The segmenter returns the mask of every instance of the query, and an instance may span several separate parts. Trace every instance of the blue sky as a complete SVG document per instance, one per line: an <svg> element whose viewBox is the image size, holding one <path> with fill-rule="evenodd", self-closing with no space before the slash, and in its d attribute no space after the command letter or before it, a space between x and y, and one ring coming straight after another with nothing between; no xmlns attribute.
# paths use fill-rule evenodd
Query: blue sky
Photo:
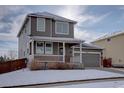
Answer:
<svg viewBox="0 0 124 93"><path fill-rule="evenodd" d="M102 6L92 6L94 5L88 6L84 5L78 6L51 6L42 5L40 6L37 5L33 6L5 6L1 5L0 8L0 55L8 54L6 53L10 50L15 50L16 52L18 48L17 34L23 22L26 15L26 14L34 12L42 12L44 11L59 15L76 21L78 22L76 26L75 24L75 38L81 39L87 41L85 42L89 42L98 38L106 34L118 31L123 31L124 27L124 6L116 6L112 5L108 6L100 5Z"/></svg>

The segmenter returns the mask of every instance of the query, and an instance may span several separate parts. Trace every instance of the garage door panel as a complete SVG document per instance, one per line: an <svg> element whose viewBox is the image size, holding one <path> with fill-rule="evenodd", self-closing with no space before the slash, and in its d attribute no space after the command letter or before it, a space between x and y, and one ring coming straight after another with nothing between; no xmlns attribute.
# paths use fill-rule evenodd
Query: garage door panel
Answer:
<svg viewBox="0 0 124 93"><path fill-rule="evenodd" d="M82 57L82 62L83 62L85 67L99 67L100 65L99 61L100 63L100 55L98 54L92 54L86 53L88 54L83 54Z"/></svg>

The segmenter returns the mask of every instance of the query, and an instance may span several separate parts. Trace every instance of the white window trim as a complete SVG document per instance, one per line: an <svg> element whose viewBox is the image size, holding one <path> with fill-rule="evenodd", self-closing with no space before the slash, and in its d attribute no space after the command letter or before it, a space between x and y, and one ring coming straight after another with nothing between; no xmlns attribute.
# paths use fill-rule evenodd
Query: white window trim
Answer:
<svg viewBox="0 0 124 93"><path fill-rule="evenodd" d="M37 43L39 42L43 44L43 49L44 47L44 42L40 41L36 42L36 54L44 54L44 50L43 53L37 53Z"/></svg>
<svg viewBox="0 0 124 93"><path fill-rule="evenodd" d="M68 22L64 22L56 21L55 24L55 34L59 34L68 35L69 33L69 23ZM68 25L68 28L67 33L62 33L57 31L57 23L64 23Z"/></svg>
<svg viewBox="0 0 124 93"><path fill-rule="evenodd" d="M53 55L53 42L45 42L45 54L52 55ZM46 44L49 43L51 44L51 51L52 49L51 54L46 53Z"/></svg>
<svg viewBox="0 0 124 93"><path fill-rule="evenodd" d="M39 32L45 32L46 23L45 18L37 17L37 23L36 30ZM44 29L39 31L38 30L38 19L40 18L44 20Z"/></svg>

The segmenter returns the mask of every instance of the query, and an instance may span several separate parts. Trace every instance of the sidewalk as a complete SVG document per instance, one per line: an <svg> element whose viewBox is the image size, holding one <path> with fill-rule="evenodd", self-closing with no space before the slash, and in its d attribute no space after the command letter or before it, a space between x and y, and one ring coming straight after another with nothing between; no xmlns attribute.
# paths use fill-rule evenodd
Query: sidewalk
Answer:
<svg viewBox="0 0 124 93"><path fill-rule="evenodd" d="M124 68L109 68L103 67L105 68L93 68L99 70L112 72L122 74L124 74Z"/></svg>

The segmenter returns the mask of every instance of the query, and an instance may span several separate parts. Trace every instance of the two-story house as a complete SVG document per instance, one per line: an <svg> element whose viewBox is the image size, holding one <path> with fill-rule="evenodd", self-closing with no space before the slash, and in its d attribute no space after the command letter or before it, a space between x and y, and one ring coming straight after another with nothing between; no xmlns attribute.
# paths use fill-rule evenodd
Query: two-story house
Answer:
<svg viewBox="0 0 124 93"><path fill-rule="evenodd" d="M40 12L42 13L32 13L27 15L23 24L18 34L18 38L19 42L18 47L18 54L19 58L27 58L29 62L33 62L31 61L36 60L42 62L64 62L62 63L70 62L83 63L82 60L82 54L84 53L83 50L84 50L83 48L82 46L84 41L80 40L74 39L74 25L78 22L64 18L50 13L44 12ZM102 48L95 47L94 49L99 51ZM96 65L94 66L99 66L100 63L98 62L94 64ZM84 48L88 50L88 45L87 48L85 46ZM99 59L100 55L97 60L98 61ZM91 47L90 45L90 49L91 51ZM97 53L100 54L100 53L101 52ZM93 49L94 45L92 48ZM77 47L77 51L76 49ZM86 51L85 53L87 53Z"/></svg>

